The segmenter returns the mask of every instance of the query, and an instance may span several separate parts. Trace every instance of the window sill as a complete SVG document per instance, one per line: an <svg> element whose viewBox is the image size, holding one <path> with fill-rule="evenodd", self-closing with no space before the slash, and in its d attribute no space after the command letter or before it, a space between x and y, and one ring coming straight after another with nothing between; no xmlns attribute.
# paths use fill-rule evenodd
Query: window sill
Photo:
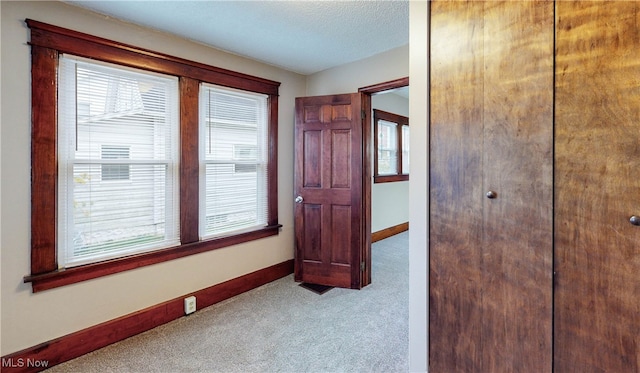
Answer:
<svg viewBox="0 0 640 373"><path fill-rule="evenodd" d="M156 264L175 259L225 247L271 236L277 235L282 225L278 224L253 231L235 235L181 245L176 247L95 263L34 275L24 276L24 283L32 283L33 293L38 292L109 275L145 266Z"/></svg>
<svg viewBox="0 0 640 373"><path fill-rule="evenodd" d="M409 180L409 176L408 174L404 174L402 175L384 175L374 176L374 183L399 182L397 181L407 181Z"/></svg>

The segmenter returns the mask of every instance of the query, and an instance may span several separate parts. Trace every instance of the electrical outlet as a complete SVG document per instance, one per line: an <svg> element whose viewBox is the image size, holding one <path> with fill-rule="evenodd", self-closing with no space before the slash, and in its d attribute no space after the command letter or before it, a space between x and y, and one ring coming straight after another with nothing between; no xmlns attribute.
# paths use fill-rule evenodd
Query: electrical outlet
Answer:
<svg viewBox="0 0 640 373"><path fill-rule="evenodd" d="M196 311L196 298L195 296L191 296L184 299L184 310L186 315L190 314Z"/></svg>

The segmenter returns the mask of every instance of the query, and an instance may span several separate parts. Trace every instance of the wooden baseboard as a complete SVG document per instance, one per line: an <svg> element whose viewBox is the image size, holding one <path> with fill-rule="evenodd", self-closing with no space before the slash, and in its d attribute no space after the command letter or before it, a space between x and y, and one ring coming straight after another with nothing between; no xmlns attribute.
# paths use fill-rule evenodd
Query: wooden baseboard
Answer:
<svg viewBox="0 0 640 373"><path fill-rule="evenodd" d="M293 273L294 260L289 260L251 273L183 296L79 331L2 357L2 372L37 372L138 334L174 320L184 316L184 309L183 302L184 298L192 295L196 296L198 309L204 308L214 304L258 287Z"/></svg>
<svg viewBox="0 0 640 373"><path fill-rule="evenodd" d="M409 228L409 224L410 223L406 222L372 233L372 242L376 242L381 240L392 236L408 230Z"/></svg>

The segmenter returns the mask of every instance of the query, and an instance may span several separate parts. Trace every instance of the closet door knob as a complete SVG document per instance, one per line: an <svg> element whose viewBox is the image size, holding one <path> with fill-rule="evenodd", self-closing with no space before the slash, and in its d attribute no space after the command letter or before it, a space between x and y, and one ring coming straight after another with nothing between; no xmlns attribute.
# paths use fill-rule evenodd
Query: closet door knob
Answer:
<svg viewBox="0 0 640 373"><path fill-rule="evenodd" d="M303 202L303 197L301 196L297 196L294 201L299 204Z"/></svg>
<svg viewBox="0 0 640 373"><path fill-rule="evenodd" d="M489 191L486 193L486 197L490 199L493 199L497 198L497 193L494 191Z"/></svg>
<svg viewBox="0 0 640 373"><path fill-rule="evenodd" d="M634 216L631 216L629 221L630 221L631 224L636 226L640 226L640 216L632 215Z"/></svg>

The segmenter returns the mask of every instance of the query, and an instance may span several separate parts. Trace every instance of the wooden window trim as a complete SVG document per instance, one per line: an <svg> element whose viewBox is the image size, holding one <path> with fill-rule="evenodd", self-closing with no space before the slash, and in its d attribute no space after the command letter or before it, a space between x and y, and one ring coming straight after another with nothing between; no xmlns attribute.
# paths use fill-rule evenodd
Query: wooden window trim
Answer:
<svg viewBox="0 0 640 373"><path fill-rule="evenodd" d="M409 125L409 121L407 117L373 108L374 116L374 183L379 183L403 181L409 180L409 173L403 173L402 166L402 155L403 151L402 134L402 125ZM396 129L397 133L397 147L398 151L397 160L397 167L398 173L389 175L378 175L378 120L385 120L399 124Z"/></svg>
<svg viewBox="0 0 640 373"><path fill-rule="evenodd" d="M31 282L34 292L49 289L204 252L278 234L281 226L278 222L277 195L277 141L278 91L280 83L202 64L108 40L28 19L26 23L31 30L32 75L31 204L31 274L24 278L24 282ZM57 161L57 79L58 57L62 52L79 56L179 77L180 115L180 226L181 244L175 247L64 269L58 269L56 247ZM268 132L269 156L268 177L269 209L267 226L253 231L201 241L198 232L199 178L198 127L199 123L198 98L200 81L269 95Z"/></svg>

